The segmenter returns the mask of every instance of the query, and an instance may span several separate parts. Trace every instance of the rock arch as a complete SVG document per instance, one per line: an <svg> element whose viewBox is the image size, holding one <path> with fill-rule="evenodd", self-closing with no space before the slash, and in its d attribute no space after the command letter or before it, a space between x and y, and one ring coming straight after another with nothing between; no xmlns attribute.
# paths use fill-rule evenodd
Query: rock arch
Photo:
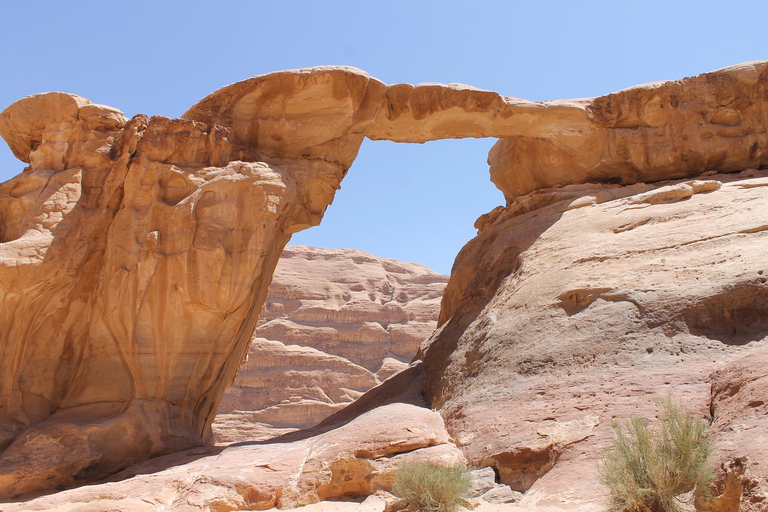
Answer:
<svg viewBox="0 0 768 512"><path fill-rule="evenodd" d="M292 233L318 224L365 137L405 142L468 137L500 137L489 156L492 179L512 205L525 194L541 188L588 182L629 184L698 175L712 168L724 171L768 166L768 63L758 61L683 80L644 85L599 98L535 103L455 84L386 85L355 68L325 67L272 73L227 86L202 99L179 119L138 115L129 121L117 110L69 94L51 93L26 97L0 113L0 132L16 155L31 167L0 186L0 349L0 498L102 477L148 457L205 443L222 393L232 381L245 352L277 260ZM465 272L452 279L443 304L442 321L451 317L471 278ZM478 225L482 230L503 212L497 210ZM56 446L36 456L38 445Z"/></svg>

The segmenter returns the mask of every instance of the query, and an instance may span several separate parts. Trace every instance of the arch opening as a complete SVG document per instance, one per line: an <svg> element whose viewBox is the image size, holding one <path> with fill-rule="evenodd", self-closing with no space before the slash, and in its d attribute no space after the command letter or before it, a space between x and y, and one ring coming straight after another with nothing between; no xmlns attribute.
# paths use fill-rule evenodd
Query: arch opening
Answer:
<svg viewBox="0 0 768 512"><path fill-rule="evenodd" d="M488 167L480 164L496 139L438 140L419 145L365 139L355 161L319 225L293 235L278 264L246 362L242 365L233 387L225 395L213 428L219 443L262 439L313 426L408 365L422 343L435 329L443 294L454 259L463 245L475 235L474 220L505 200L488 178Z"/></svg>

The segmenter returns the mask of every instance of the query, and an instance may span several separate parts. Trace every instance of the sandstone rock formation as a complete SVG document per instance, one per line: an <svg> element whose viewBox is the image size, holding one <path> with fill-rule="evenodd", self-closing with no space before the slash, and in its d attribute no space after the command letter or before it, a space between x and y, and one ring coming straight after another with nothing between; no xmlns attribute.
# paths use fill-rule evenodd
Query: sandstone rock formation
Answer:
<svg viewBox="0 0 768 512"><path fill-rule="evenodd" d="M768 349L764 345L729 363L712 375L711 411L713 418L713 428L718 449L717 465L726 476L719 484L715 494L722 496L716 503L720 510L739 510L739 499L743 502L742 510L764 510L768 504L768 373Z"/></svg>
<svg viewBox="0 0 768 512"><path fill-rule="evenodd" d="M119 112L71 95L53 93L24 98L0 114L0 132L31 167L0 187L0 217L2 221L0 252L0 282L2 286L0 384L0 496L10 496L101 477L151 456L199 445L211 438L210 429L221 395L231 382L245 354L278 256L293 231L318 219L331 199L342 170L322 162L303 165L300 179L291 174L290 165L265 164L256 152L227 140L227 130L188 121L138 115L128 122ZM302 198L307 194L319 201L311 205Z"/></svg>
<svg viewBox="0 0 768 512"><path fill-rule="evenodd" d="M29 168L0 187L0 348L0 498L93 480L149 457L210 441L210 426L222 395L244 357L279 254L292 233L318 223L365 137L407 142L466 137L502 137L490 154L492 178L508 201L478 221L479 234L460 253L443 301L439 330L422 349L430 407L439 408L450 433L472 464L494 467L503 482L524 493L523 504L593 510L602 499L589 454L607 443L609 418L653 413L650 397L667 388L703 413L714 409L718 436L748 420L729 414L729 401L716 391L712 400L708 373L765 345L766 291L761 247L765 247L765 173L716 174L768 167L768 62L752 62L683 80L637 87L596 99L533 103L459 85L386 85L352 68L322 68L274 73L228 86L200 101L179 120L139 115L128 121L119 112L72 95L52 93L24 98L0 113L0 133ZM729 461L730 475L746 488L760 489L745 472L765 465L758 452L748 462ZM304 446L294 460L303 469L316 452L327 476L339 452ZM354 492L333 478L307 484L312 499ZM249 506L275 501L284 478L260 495L243 498ZM250 488L234 476L216 495ZM378 390L359 399L373 407L386 397ZM567 477L577 473L581 482L576 492ZM726 369L714 385L735 379ZM763 507L759 491L748 506ZM287 478L301 483L302 469ZM340 489L321 496L320 486ZM197 476L189 485L209 485ZM282 453L294 446L271 445Z"/></svg>
<svg viewBox="0 0 768 512"><path fill-rule="evenodd" d="M398 371L406 367L421 343L435 328L441 296L448 278L421 265L377 257L358 250L287 246L279 260L247 359L242 365L234 384L225 394L213 427L218 443L266 438L288 430L313 426Z"/></svg>
<svg viewBox="0 0 768 512"><path fill-rule="evenodd" d="M752 487L765 488L766 453L744 438L760 439L759 429L739 437L740 424L760 422L759 383L767 371L751 354L764 352L768 338L768 294L763 253L768 245L768 223L763 212L768 210L768 171L747 170L741 173L706 175L698 179L626 186L588 184L541 190L517 198L511 205L480 220L480 234L461 251L444 297L440 328L421 348L428 375L427 395L431 405L441 410L449 431L472 464L496 468L502 482L525 494L520 505L558 504L563 507L599 503L605 492L597 483L595 459L612 437L611 420L640 414L651 419L659 412L654 399L670 396L703 416L713 417L723 463L745 455L750 461ZM710 378L710 374L738 357L753 370L749 376L730 365ZM757 491L754 511L765 507L765 495ZM730 399L742 384L758 387Z"/></svg>
<svg viewBox="0 0 768 512"><path fill-rule="evenodd" d="M364 137L401 142L424 142L443 138L486 137L501 138L489 154L492 180L510 201L535 189L589 182L625 184L695 176L707 170L736 171L768 165L765 131L768 123L768 67L767 62L751 62L681 80L646 84L597 98L535 102L513 98L459 84L386 85L353 68L316 68L281 72L252 78L223 88L203 99L184 114L184 118L230 127L235 139L271 155L317 158L350 166Z"/></svg>
<svg viewBox="0 0 768 512"><path fill-rule="evenodd" d="M347 496L366 496L380 489L391 489L392 472L401 462L427 460L445 464L463 463L463 455L449 440L440 415L424 407L419 388L402 381L391 382L388 390L376 389L374 393L384 392L390 399L396 397L398 401L368 410L357 408L352 415L339 415L314 429L287 436L274 443L244 443L225 448L211 447L194 448L141 463L116 476L113 483L82 487L18 504L3 505L4 512L27 512L37 510L56 510L60 507L81 512L111 510L137 512L167 510L192 511L264 510L274 506L285 508ZM404 376L421 371L419 367L412 367ZM392 417L401 420L393 424Z"/></svg>
<svg viewBox="0 0 768 512"><path fill-rule="evenodd" d="M242 366L233 386L226 392L212 427L217 444L254 440L264 440L302 428L313 426L359 397L368 389L380 383L374 374L342 357L331 355L313 348L290 345L286 346L281 342L255 338L249 350L248 359Z"/></svg>

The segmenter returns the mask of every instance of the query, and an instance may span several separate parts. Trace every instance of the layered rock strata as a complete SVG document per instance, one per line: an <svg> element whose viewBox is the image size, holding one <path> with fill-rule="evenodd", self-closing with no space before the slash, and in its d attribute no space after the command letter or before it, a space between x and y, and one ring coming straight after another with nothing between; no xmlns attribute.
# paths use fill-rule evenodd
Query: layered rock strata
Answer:
<svg viewBox="0 0 768 512"><path fill-rule="evenodd" d="M448 278L421 265L377 257L358 250L288 246L282 253L245 362L241 366L234 384L225 394L213 427L218 442L227 442L266 438L290 429L305 428L317 424L396 372L406 367L421 343L435 328L442 294Z"/></svg>
<svg viewBox="0 0 768 512"><path fill-rule="evenodd" d="M606 439L605 414L624 416L639 409L638 369L647 362L655 392L668 381L695 406L704 373L731 357L748 352L763 338L764 292L756 257L764 226L756 211L762 206L762 174L707 178L705 173L767 166L768 63L756 61L685 80L637 87L596 99L533 103L459 85L386 85L353 68L322 68L274 73L228 86L200 101L179 120L139 115L128 121L120 112L73 95L53 93L25 98L0 113L0 133L29 168L0 187L0 348L0 496L11 496L94 479L146 458L211 440L210 426L223 393L245 355L279 254L292 233L318 223L365 137L407 142L466 137L502 137L490 154L492 177L509 202L480 221L481 234L460 253L443 305L442 327L423 351L428 374L428 397L472 462L495 466L502 479L545 495L543 478L563 487L553 476L584 459L561 450L587 439ZM605 393L579 391L599 381L601 368L627 397L625 410L603 409ZM587 404L553 413L551 403L568 404L568 392ZM667 185L642 183L683 177L698 178ZM528 422L509 422L524 408ZM486 440L485 424L498 434Z"/></svg>

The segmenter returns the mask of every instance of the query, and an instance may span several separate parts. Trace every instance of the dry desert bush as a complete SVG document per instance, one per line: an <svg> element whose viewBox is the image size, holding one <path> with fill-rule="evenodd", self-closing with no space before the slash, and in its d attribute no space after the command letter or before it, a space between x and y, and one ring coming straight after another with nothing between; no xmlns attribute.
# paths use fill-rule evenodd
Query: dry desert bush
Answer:
<svg viewBox="0 0 768 512"><path fill-rule="evenodd" d="M609 488L612 510L626 512L680 512L680 495L692 493L693 498L703 498L707 494L709 483L713 477L710 461L713 444L706 431L708 425L706 421L674 403L669 398L659 402L662 410L658 420L652 425L643 418L634 417L624 423L614 422L615 440L599 462L599 474L601 482Z"/></svg>
<svg viewBox="0 0 768 512"><path fill-rule="evenodd" d="M393 489L394 494L406 500L410 509L416 512L452 512L463 502L461 496L469 490L471 479L467 470L460 466L444 467L421 462L403 463L396 471Z"/></svg>

